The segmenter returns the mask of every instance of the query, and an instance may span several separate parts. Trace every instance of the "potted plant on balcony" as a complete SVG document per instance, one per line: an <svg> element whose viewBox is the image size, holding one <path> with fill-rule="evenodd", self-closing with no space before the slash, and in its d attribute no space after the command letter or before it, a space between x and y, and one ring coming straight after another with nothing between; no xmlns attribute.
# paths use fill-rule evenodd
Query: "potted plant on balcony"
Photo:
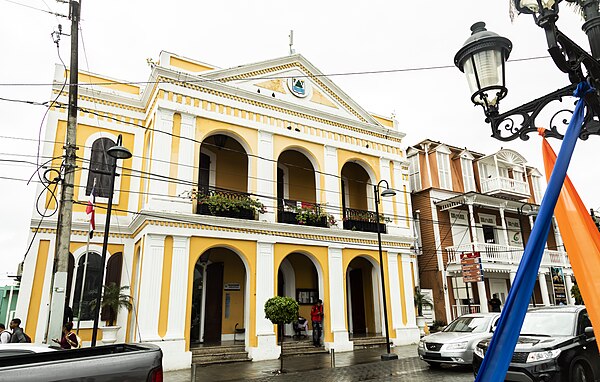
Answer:
<svg viewBox="0 0 600 382"><path fill-rule="evenodd" d="M102 310L102 317L106 320L106 325L100 329L102 329L102 344L110 344L115 342L117 333L120 327L115 324L120 307L131 311L133 307L131 301L131 296L122 292L129 290L129 286L120 287L113 282L109 284L103 286L103 294L100 306ZM94 312L95 311L96 303L95 299L90 302L90 306Z"/></svg>
<svg viewBox="0 0 600 382"><path fill-rule="evenodd" d="M433 303L428 296L422 293L419 287L415 288L414 301L415 306L417 309L417 313L416 322L421 334L421 335L425 335L426 318L423 315L423 307L433 307Z"/></svg>
<svg viewBox="0 0 600 382"><path fill-rule="evenodd" d="M198 197L198 203L201 205L206 205L210 214L216 216L234 217L243 218L250 218L255 219L258 214L266 212L265 206L258 200L244 194L229 195L229 194L214 193L212 194L200 194ZM249 216L241 216L245 214Z"/></svg>
<svg viewBox="0 0 600 382"><path fill-rule="evenodd" d="M324 209L325 205L318 206L316 205L304 205L301 207L297 207L295 212L298 224L303 225L319 226L324 227L329 227L336 224L336 221L333 215L327 213Z"/></svg>

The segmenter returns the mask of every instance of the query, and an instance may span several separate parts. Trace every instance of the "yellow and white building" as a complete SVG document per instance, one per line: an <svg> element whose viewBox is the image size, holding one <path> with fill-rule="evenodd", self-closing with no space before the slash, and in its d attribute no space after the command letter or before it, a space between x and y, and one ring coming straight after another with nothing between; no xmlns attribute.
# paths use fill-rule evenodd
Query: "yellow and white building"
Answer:
<svg viewBox="0 0 600 382"><path fill-rule="evenodd" d="M148 83L142 86L88 73L80 73L77 164L70 265L66 300L78 317L79 301L82 297L81 338L90 341L92 321L87 304L98 277L107 198L106 176L94 171L110 168L105 152L122 133L124 146L133 152L132 158L119 163L104 283L114 282L130 288L135 310L118 314L118 341L158 343L163 349L165 370L189 366L194 343L234 339L236 328L252 360L274 359L279 356L275 327L264 317L263 307L266 299L278 294L300 299L300 315L309 319L310 304L318 297L324 301L324 346L340 351L352 351L354 337L384 332L380 268L384 266L390 336L395 344L415 343L419 337L413 302L416 270L407 165L402 133L393 119L370 115L300 54L224 69L162 51L159 63L152 63ZM46 336L56 229L56 215L42 222L24 266L17 316L23 319L27 333L39 343ZM49 113L42 155L49 158L62 156L67 121L65 92ZM88 225L84 208L95 179L98 191L95 235L91 241L85 288L81 286ZM385 219L374 216L373 185L385 178L398 194L391 198L382 198L380 209ZM68 73L57 66L53 90L57 96ZM378 260L376 226L383 228L383 265ZM57 208L55 202L48 193L40 201L40 210ZM234 200L241 204L235 211L218 210ZM41 218L35 213L31 222L32 236ZM62 159L54 159L52 166L59 169Z"/></svg>

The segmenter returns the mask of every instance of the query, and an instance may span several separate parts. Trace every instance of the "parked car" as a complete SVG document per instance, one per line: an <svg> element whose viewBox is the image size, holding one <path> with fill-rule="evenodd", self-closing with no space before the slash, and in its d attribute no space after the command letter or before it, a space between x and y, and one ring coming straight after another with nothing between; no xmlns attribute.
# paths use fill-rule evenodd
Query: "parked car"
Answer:
<svg viewBox="0 0 600 382"><path fill-rule="evenodd" d="M506 377L506 381L583 382L600 380L600 356L588 314L584 306L559 306L530 309L526 314L518 341ZM474 350L473 363L474 372L476 376L491 340L491 337L478 343Z"/></svg>
<svg viewBox="0 0 600 382"><path fill-rule="evenodd" d="M158 346L151 344L122 344L98 346L93 348L87 348L64 350L57 350L38 344L6 344L0 349L0 353L4 350L10 351L9 346L13 347L12 351L20 354L9 354L0 357L0 381L20 382L31 381L84 381L89 382L122 381L163 382L162 359L162 351Z"/></svg>
<svg viewBox="0 0 600 382"><path fill-rule="evenodd" d="M49 345L30 343L11 343L7 344L0 344L0 358L18 355L22 355L38 353L52 352L60 349L61 348L48 346Z"/></svg>
<svg viewBox="0 0 600 382"><path fill-rule="evenodd" d="M476 344L484 338L490 337L493 329L501 313L479 313L477 314L467 314L460 317L453 321L441 331L424 337L420 341L418 347L418 353L421 359L428 363L431 366L436 367L442 364L448 364L471 365L473 350Z"/></svg>

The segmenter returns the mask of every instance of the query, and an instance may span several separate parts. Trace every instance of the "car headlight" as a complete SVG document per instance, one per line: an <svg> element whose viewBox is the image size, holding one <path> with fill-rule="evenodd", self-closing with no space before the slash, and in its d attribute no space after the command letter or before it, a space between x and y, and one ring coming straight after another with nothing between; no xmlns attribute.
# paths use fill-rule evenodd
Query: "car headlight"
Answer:
<svg viewBox="0 0 600 382"><path fill-rule="evenodd" d="M526 361L527 363L548 360L558 357L562 350L558 349L553 350L537 352L533 352L529 353L529 354Z"/></svg>
<svg viewBox="0 0 600 382"><path fill-rule="evenodd" d="M425 348L425 342L422 340L420 340L418 344L418 348L423 349Z"/></svg>
<svg viewBox="0 0 600 382"><path fill-rule="evenodd" d="M446 344L445 346L445 350L463 350L467 349L468 341L464 342L454 343Z"/></svg>
<svg viewBox="0 0 600 382"><path fill-rule="evenodd" d="M475 347L474 349L474 353L478 356L483 359L485 355L484 349L483 349L479 347Z"/></svg>

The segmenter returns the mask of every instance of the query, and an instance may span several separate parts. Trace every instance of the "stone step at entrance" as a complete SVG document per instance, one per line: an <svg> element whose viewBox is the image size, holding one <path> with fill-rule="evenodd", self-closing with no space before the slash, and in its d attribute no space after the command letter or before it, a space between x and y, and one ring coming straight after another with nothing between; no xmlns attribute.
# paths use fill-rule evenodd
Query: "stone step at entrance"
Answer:
<svg viewBox="0 0 600 382"><path fill-rule="evenodd" d="M282 345L283 351L284 356L292 356L299 355L312 354L329 353L323 346L319 347L313 347L312 340L308 340L300 340L296 341L294 340L284 341Z"/></svg>
<svg viewBox="0 0 600 382"><path fill-rule="evenodd" d="M351 340L353 343L355 349L363 349L381 347L386 347L386 341L384 336L371 336L369 337L360 337L352 338Z"/></svg>
<svg viewBox="0 0 600 382"><path fill-rule="evenodd" d="M251 361L250 360L243 344L237 345L230 344L232 345L228 345L218 346L220 345L211 346L191 347L192 357L192 364L205 365L224 363L237 362Z"/></svg>

